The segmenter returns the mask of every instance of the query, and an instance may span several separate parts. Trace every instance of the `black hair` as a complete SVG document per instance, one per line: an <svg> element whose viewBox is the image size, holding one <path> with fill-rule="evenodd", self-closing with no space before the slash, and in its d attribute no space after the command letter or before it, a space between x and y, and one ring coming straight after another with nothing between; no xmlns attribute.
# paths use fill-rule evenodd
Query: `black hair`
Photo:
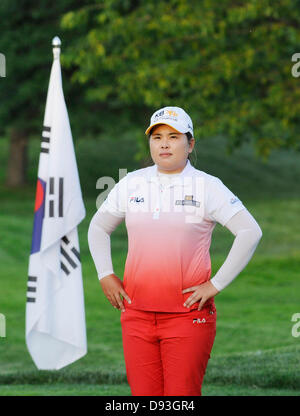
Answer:
<svg viewBox="0 0 300 416"><path fill-rule="evenodd" d="M185 133L187 137L188 141L190 141L193 137L193 136L190 132L186 132L188 133Z"/></svg>
<svg viewBox="0 0 300 416"><path fill-rule="evenodd" d="M190 132L186 132L188 133L185 133L187 137L188 142L190 142L190 141L193 137L193 136ZM188 158L190 161L190 157L191 153L188 154Z"/></svg>

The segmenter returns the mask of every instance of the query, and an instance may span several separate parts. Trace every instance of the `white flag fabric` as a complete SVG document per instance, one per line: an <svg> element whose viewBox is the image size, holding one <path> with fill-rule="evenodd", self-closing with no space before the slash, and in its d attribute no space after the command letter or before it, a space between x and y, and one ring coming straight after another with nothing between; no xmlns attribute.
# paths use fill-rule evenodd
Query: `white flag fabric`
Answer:
<svg viewBox="0 0 300 416"><path fill-rule="evenodd" d="M85 208L83 203L75 155L70 125L63 92L60 62L59 58L60 48L54 48L54 58L52 66L48 91L41 143L41 151L39 160L32 244L30 257L27 290L26 315L26 344L32 358L38 369L51 370L57 370L68 365L82 357L87 353L87 347L83 287L77 226L85 216Z"/></svg>

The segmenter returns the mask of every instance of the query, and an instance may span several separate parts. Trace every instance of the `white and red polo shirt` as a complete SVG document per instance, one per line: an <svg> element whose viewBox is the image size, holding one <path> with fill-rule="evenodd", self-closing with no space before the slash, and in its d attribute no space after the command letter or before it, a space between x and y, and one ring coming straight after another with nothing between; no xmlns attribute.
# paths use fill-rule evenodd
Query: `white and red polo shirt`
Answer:
<svg viewBox="0 0 300 416"><path fill-rule="evenodd" d="M162 181L156 165L130 172L115 185L98 211L107 211L125 220L128 236L128 250L123 279L124 288L132 301L130 305L124 300L126 307L150 311L183 312L187 310L182 304L192 293L182 294L182 290L208 281L211 276L211 261L209 252L213 230L217 222L224 226L236 213L245 208L242 202L216 177L194 168L187 159L187 163L181 174L169 175L170 181Z"/></svg>

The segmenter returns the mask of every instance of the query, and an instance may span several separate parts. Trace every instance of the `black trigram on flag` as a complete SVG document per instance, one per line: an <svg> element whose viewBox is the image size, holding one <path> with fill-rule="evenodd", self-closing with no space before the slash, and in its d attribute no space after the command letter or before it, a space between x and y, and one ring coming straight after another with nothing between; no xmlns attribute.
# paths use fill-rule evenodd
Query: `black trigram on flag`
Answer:
<svg viewBox="0 0 300 416"><path fill-rule="evenodd" d="M44 126L43 127L41 142L41 153L49 153L50 144L51 128L52 127Z"/></svg>
<svg viewBox="0 0 300 416"><path fill-rule="evenodd" d="M65 236L61 239L61 245L60 249L61 255L61 268L67 276L68 275L69 275L73 269L77 268L80 263L80 254L78 250L73 246L69 239Z"/></svg>
<svg viewBox="0 0 300 416"><path fill-rule="evenodd" d="M37 277L35 276L28 276L27 291L27 303L34 303L36 300L36 295L37 281Z"/></svg>
<svg viewBox="0 0 300 416"><path fill-rule="evenodd" d="M53 218L56 217L63 217L63 207L64 185L64 178L60 177L58 178L50 177L49 179L48 190L48 216Z"/></svg>

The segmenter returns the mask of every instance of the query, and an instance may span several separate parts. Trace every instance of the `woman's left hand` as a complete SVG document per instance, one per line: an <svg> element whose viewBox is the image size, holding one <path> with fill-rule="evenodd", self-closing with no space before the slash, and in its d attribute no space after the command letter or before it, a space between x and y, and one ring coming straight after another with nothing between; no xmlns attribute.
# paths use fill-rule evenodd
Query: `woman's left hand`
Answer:
<svg viewBox="0 0 300 416"><path fill-rule="evenodd" d="M208 281L204 283L203 284L184 289L182 292L183 294L189 292L195 292L188 298L187 298L183 306L187 307L188 308L201 299L201 300L199 304L198 310L201 310L206 301L210 298L218 294L219 292L210 281Z"/></svg>

